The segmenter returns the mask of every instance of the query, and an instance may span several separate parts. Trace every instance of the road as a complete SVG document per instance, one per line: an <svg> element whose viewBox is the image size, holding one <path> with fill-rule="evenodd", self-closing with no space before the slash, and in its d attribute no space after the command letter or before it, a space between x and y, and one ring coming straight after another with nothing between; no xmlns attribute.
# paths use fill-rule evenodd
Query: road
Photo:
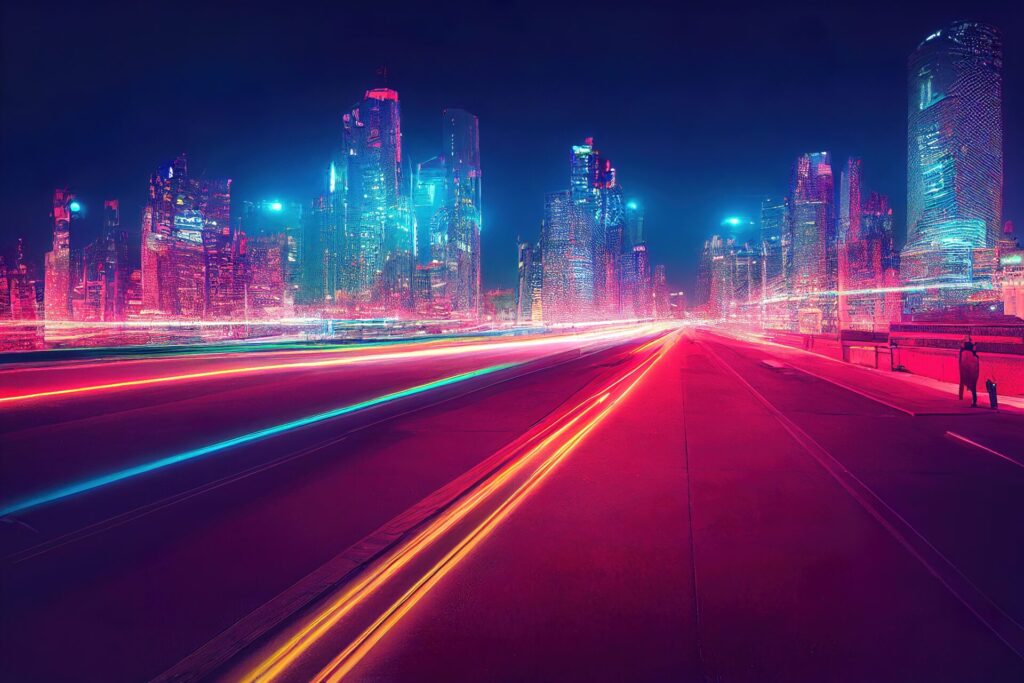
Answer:
<svg viewBox="0 0 1024 683"><path fill-rule="evenodd" d="M1024 415L967 408L952 397L889 375L778 346L706 331L596 330L583 335L410 343L401 347L47 364L0 373L0 407L4 575L0 655L6 680L159 680L614 681L1024 681L1024 555Z"/></svg>
<svg viewBox="0 0 1024 683"><path fill-rule="evenodd" d="M153 677L344 550L456 478L466 474L656 333L628 329L555 336L443 341L297 352L220 353L146 359L42 364L0 371L0 428L3 439L0 542L3 565L0 653L6 680L72 680L135 681ZM253 436L248 441L210 450L212 446ZM327 418L296 426L297 422L327 413Z"/></svg>
<svg viewBox="0 0 1024 683"><path fill-rule="evenodd" d="M558 465L536 464L539 479L505 486L428 540L441 548L420 547L368 570L367 586L343 587L288 629L221 673L228 680L481 681L1018 681L1023 679L1024 559L1019 531L1024 527L1024 425L1020 416L963 408L952 398L882 374L783 348L698 333L675 343L567 454L557 455L561 440L549 445ZM947 435L948 431L972 436L992 453Z"/></svg>

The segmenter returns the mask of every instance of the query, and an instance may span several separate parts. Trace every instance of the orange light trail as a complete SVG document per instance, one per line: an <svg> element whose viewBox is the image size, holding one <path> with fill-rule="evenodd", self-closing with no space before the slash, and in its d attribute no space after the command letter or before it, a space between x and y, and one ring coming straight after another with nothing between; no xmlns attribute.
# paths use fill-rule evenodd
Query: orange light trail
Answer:
<svg viewBox="0 0 1024 683"><path fill-rule="evenodd" d="M276 679L309 650L343 618L396 573L407 566L425 549L434 543L522 470L533 460L561 440L560 444L500 506L466 536L381 615L355 640L312 680L337 681L344 677L369 651L419 600L511 514L524 500L634 388L669 349L678 337L673 335L669 344L664 336L654 341L664 342L661 350L593 396L583 401L565 415L573 417L505 469L451 508L398 550L371 574L361 579L323 609L307 624L240 680L247 683L264 682ZM613 389L630 378L635 378L610 402Z"/></svg>
<svg viewBox="0 0 1024 683"><path fill-rule="evenodd" d="M533 338L516 341L488 342L454 345L441 348L432 348L383 353L373 353L351 357L269 364L178 374L64 388L0 397L0 405L31 400L169 383L284 370L339 366L370 362L439 357L511 349L521 349L539 346L607 341L632 336L638 336L643 330L632 329L619 331L556 336L551 338ZM353 351L358 349L340 349L335 352Z"/></svg>

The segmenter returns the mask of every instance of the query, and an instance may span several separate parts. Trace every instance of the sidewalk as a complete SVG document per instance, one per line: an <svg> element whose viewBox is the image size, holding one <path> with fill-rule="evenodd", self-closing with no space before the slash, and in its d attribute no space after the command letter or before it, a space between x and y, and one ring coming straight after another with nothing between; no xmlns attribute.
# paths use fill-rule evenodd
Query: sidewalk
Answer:
<svg viewBox="0 0 1024 683"><path fill-rule="evenodd" d="M800 364L797 369L830 381L914 415L975 414L979 409L970 407L968 391L963 402L958 400L958 385L914 374L873 368L845 362L841 360L765 339L758 335L737 334L730 331L715 329L702 329L702 333L765 347L766 351L799 360ZM1024 414L1024 398L999 396L999 409L1007 412ZM979 381L978 394L978 406L987 410L989 404L983 381Z"/></svg>

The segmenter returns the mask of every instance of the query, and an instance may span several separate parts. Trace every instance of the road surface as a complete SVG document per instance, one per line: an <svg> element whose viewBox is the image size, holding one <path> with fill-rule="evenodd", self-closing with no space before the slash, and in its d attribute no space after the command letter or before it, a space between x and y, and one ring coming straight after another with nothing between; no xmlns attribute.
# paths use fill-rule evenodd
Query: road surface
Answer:
<svg viewBox="0 0 1024 683"><path fill-rule="evenodd" d="M547 681L1024 681L1024 543L1024 415L968 408L953 397L881 373L769 344L706 332L638 330L559 339L498 340L445 342L394 349L174 360L47 364L0 374L1 397L66 392L0 403L4 482L2 659L6 680L160 680ZM162 465L165 460L253 434L263 435ZM325 413L331 416L278 431L273 429ZM260 365L260 370L181 377ZM364 360L334 363L344 353Z"/></svg>

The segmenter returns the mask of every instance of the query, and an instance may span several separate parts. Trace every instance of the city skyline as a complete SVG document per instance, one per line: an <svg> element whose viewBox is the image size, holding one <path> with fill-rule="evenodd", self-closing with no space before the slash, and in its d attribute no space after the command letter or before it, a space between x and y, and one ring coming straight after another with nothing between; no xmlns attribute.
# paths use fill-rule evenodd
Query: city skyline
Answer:
<svg viewBox="0 0 1024 683"><path fill-rule="evenodd" d="M536 80L533 94L525 97L516 67L490 51L472 73L454 73L442 64L428 73L399 51L353 51L336 67L332 57L316 62L317 69L298 80L271 75L265 84L255 76L259 59L244 68L229 59L233 96L263 99L257 112L225 128L228 118L202 69L181 81L186 91L204 95L211 107L152 109L145 99L115 111L134 120L115 134L94 117L120 100L101 80L72 78L69 84L80 112L75 126L39 109L46 99L14 72L9 93L29 88L3 116L14 145L4 153L5 200L0 209L10 259L16 234L26 235L26 254L40 254L49 240L39 213L53 187L71 186L86 196L119 196L126 221L141 210L139 172L144 176L158 160L186 150L198 169L235 180L234 195L252 201L276 195L305 202L301 188L315 181L324 141L336 133L338 115L382 63L391 66L390 84L403 95L407 155L415 162L431 158L437 110L456 105L480 117L482 154L488 166L487 227L482 236L484 288L514 286L516 237L535 230L543 215L543 193L558 189L563 147L592 134L631 176L630 187L646 208L652 249L663 257L672 286L693 291L697 266L693 255L719 216L756 213L756 197L783 194L791 155L807 149L830 149L838 159L858 155L872 169L873 185L891 198L898 242L906 235L902 141L906 127L900 104L907 88L902 73L908 56L923 36L961 12L938 5L925 12L888 11L869 50L835 34L840 24L853 30L864 26L859 16L798 11L764 26L785 40L770 41L740 24L730 36L730 56L722 64L690 73L708 93L675 110L672 118L684 117L669 136L660 120L648 116L644 127L653 137L643 143L626 112L642 118L655 96L669 108L683 93L662 78L656 88L640 65L653 63L652 48L616 50L615 65L602 71L606 83L595 91L597 74L588 72L546 100L546 80ZM789 35L810 28L848 49L839 63L826 51L823 64L799 63L773 80L798 106L814 92L824 115L795 125L780 117L778 96L751 82L779 59ZM1019 51L1011 46L1006 55L1006 215L1020 215L1018 172L1021 147L1013 124L1021 118L1014 84L1020 84ZM996 3L970 15L999 25L1009 45L1020 42L1019 18ZM82 68L104 68L133 82L137 75L102 52L90 55ZM706 146L713 108L717 118L734 132L717 152ZM856 89L862 79L878 84L865 102L849 102L841 85ZM609 30L604 9L577 18L593 24L598 35ZM560 105L539 122L520 115L545 103ZM724 29L727 20L714 11L701 9L701 21ZM26 155L41 144L54 153L46 166ZM101 13L77 18L76 31L87 32ZM279 63L287 73L310 58L289 56ZM134 38L118 34L113 42L126 49L138 48ZM217 47L199 46L184 59L199 60ZM650 21L651 12L640 6L628 21ZM465 36L473 42L493 37L492 28ZM62 54L64 42L57 41L56 52L40 55L44 62ZM742 60L755 70L750 76L734 73ZM688 52L667 74L694 62ZM486 64L494 70L494 79L478 79ZM758 115L735 99L742 94L743 102L757 102ZM167 134L152 138L149 126L158 124ZM518 26L519 15L512 11L503 19ZM717 80L734 84L735 92L723 91ZM415 28L403 24L395 29L416 36ZM215 13L208 19L215 24L229 20ZM293 114L283 115L284 101L291 102ZM194 33L179 23L186 42ZM829 113L839 106L848 113L838 117ZM770 139L756 132L771 127ZM756 50L762 59L747 59Z"/></svg>

